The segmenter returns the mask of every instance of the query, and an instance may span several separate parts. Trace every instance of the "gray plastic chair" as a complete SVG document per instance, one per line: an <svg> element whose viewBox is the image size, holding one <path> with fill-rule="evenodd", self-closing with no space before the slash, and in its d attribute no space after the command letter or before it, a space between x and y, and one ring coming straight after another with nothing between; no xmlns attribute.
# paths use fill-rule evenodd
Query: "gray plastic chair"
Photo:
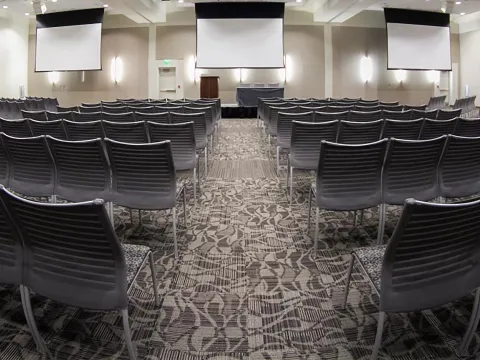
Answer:
<svg viewBox="0 0 480 360"><path fill-rule="evenodd" d="M349 111L346 111L342 112L329 112L331 113L325 112L315 112L314 117L314 122L320 123L323 122L327 122L341 120L348 120L349 116Z"/></svg>
<svg viewBox="0 0 480 360"><path fill-rule="evenodd" d="M8 120L0 119L0 125L1 131L10 136L21 138L32 137L32 133L28 124L28 120Z"/></svg>
<svg viewBox="0 0 480 360"><path fill-rule="evenodd" d="M391 139L385 163L382 182L383 196L383 202L380 206L380 222L377 241L378 244L383 244L385 221L385 205L402 205L406 199L412 197L424 201L428 201L436 198L440 195L440 191L438 175L439 162L446 142L446 135L438 138L430 140L416 141Z"/></svg>
<svg viewBox="0 0 480 360"><path fill-rule="evenodd" d="M148 113L148 114L156 112L154 106L137 106L129 105L128 107L128 111L136 113L140 112L141 113Z"/></svg>
<svg viewBox="0 0 480 360"><path fill-rule="evenodd" d="M63 121L61 120L48 121L46 122L32 120L28 120L29 126L34 137L35 136L49 135L58 139L64 140L68 139L63 125Z"/></svg>
<svg viewBox="0 0 480 360"><path fill-rule="evenodd" d="M384 123L383 131L381 137L384 138L394 138L406 140L417 140L423 125L424 119L410 120L392 120L386 119Z"/></svg>
<svg viewBox="0 0 480 360"><path fill-rule="evenodd" d="M440 195L445 198L456 198L478 194L480 191L480 137L474 138L468 137L461 137L449 135L445 147L440 163L439 170L439 175Z"/></svg>
<svg viewBox="0 0 480 360"><path fill-rule="evenodd" d="M270 110L268 122L268 127L267 131L268 135L268 140L269 148L270 150L271 138L272 136L276 137L277 135L278 114L279 112L286 113L293 113L296 108L296 106L277 107L273 106L269 108L271 109Z"/></svg>
<svg viewBox="0 0 480 360"><path fill-rule="evenodd" d="M26 196L41 197L48 197L53 196L55 172L54 163L44 136L25 138L19 138L11 137L2 133L1 136L9 161L10 166L9 177L9 188Z"/></svg>
<svg viewBox="0 0 480 360"><path fill-rule="evenodd" d="M128 123L126 122L124 123L112 122L104 120L102 123L105 136L113 140L121 142L130 143L148 143L149 140L145 124L143 121L132 122Z"/></svg>
<svg viewBox="0 0 480 360"><path fill-rule="evenodd" d="M156 113L145 113L135 112L135 117L137 121L143 121L147 122L147 121L164 124L169 124L170 122L169 117L169 113L168 112Z"/></svg>
<svg viewBox="0 0 480 360"><path fill-rule="evenodd" d="M6 187L9 187L10 170L10 164L6 149L2 142L0 137L0 185L2 185Z"/></svg>
<svg viewBox="0 0 480 360"><path fill-rule="evenodd" d="M467 119L463 118L459 118L458 117L456 126L454 131L454 135L465 137L480 137L480 118L478 118L472 119L474 118Z"/></svg>
<svg viewBox="0 0 480 360"><path fill-rule="evenodd" d="M423 126L419 136L419 140L424 140L437 138L443 135L453 134L456 125L457 119L449 120L434 120L426 119L423 124Z"/></svg>
<svg viewBox="0 0 480 360"><path fill-rule="evenodd" d="M94 121L88 122L80 122L82 123L75 122L71 122L67 120L64 120L65 131L67 135L67 139L71 141L77 141L90 140L104 137L104 134L101 120Z"/></svg>
<svg viewBox="0 0 480 360"><path fill-rule="evenodd" d="M47 121L47 118L46 111L33 111L21 110L22 116L25 119L31 119L39 121Z"/></svg>
<svg viewBox="0 0 480 360"><path fill-rule="evenodd" d="M382 109L378 104L374 105L361 105L359 104L355 106L355 111L364 112L371 112L382 111Z"/></svg>
<svg viewBox="0 0 480 360"><path fill-rule="evenodd" d="M355 109L355 105L345 105L341 106L337 105L328 105L328 106L325 110L325 112L330 113L341 113L348 112Z"/></svg>
<svg viewBox="0 0 480 360"><path fill-rule="evenodd" d="M277 152L276 156L277 164L277 172L280 165L280 149L285 149L289 150L290 148L292 133L292 121L303 122L313 122L313 112L295 113L288 113L278 112L277 137L276 142L277 148Z"/></svg>
<svg viewBox="0 0 480 360"><path fill-rule="evenodd" d="M315 196L316 208L316 224L314 246L316 252L318 245L318 230L320 209L335 211L353 211L379 206L382 202L382 170L389 139L383 139L373 143L358 145L347 145L323 141L321 142L316 181L311 187L309 194L309 205L308 226L310 226L312 196Z"/></svg>
<svg viewBox="0 0 480 360"><path fill-rule="evenodd" d="M108 218L102 200L72 204L45 204L22 199L3 189L0 193L1 200L10 213L16 226L19 230L24 244L25 260L24 274L25 296L29 298L29 291L67 305L81 308L106 311L119 311L122 317L128 352L131 360L135 360L136 356L132 342L128 318L128 297L136 278L146 262L150 263L156 307L160 305L153 254L147 246L120 243ZM31 323L35 323L31 307L28 306ZM42 338L35 327L37 337Z"/></svg>
<svg viewBox="0 0 480 360"><path fill-rule="evenodd" d="M359 122L341 121L340 123L338 136L337 141L338 143L347 144L363 144L375 142L379 140L381 136L384 120L377 120L370 122Z"/></svg>
<svg viewBox="0 0 480 360"><path fill-rule="evenodd" d="M48 121L61 120L65 119L66 120L74 121L73 111L59 112L54 112L46 111Z"/></svg>
<svg viewBox="0 0 480 360"><path fill-rule="evenodd" d="M402 111L395 111L383 110L382 114L384 119L399 120L410 120L412 115L412 110Z"/></svg>
<svg viewBox="0 0 480 360"><path fill-rule="evenodd" d="M370 359L376 360L381 344L384 323L387 312L400 313L416 312L446 304L467 296L476 290L474 309L465 335L459 350L460 355L464 353L478 324L480 293L480 279L479 275L480 269L480 201L461 204L435 204L409 199L405 203L404 209L393 234L387 246L379 246L364 248L358 248L353 251L348 273L343 307L346 307L351 276L355 260L359 262L361 271L366 275L376 293L379 295L379 317L373 352Z"/></svg>
<svg viewBox="0 0 480 360"><path fill-rule="evenodd" d="M57 112L78 112L78 106L66 107L62 107L57 105L56 110L57 108Z"/></svg>
<svg viewBox="0 0 480 360"><path fill-rule="evenodd" d="M96 108L100 107L100 108L102 107L102 103L101 102L99 103L81 103L81 107L88 108L86 107L91 108ZM101 111L100 109L99 111Z"/></svg>
<svg viewBox="0 0 480 360"><path fill-rule="evenodd" d="M384 111L399 112L403 112L403 105L383 105L379 104L380 108Z"/></svg>
<svg viewBox="0 0 480 360"><path fill-rule="evenodd" d="M103 113L101 112L83 113L75 112L74 111L73 116L75 122L89 122L101 120L103 119Z"/></svg>
<svg viewBox="0 0 480 360"><path fill-rule="evenodd" d="M311 170L317 170L320 153L320 148L322 140L333 142L337 140L338 125L339 121L334 121L318 123L304 122L298 122L294 121L292 124L292 131L290 153L287 166L287 190L288 188L290 179L290 200L293 201L293 175L294 169Z"/></svg>
<svg viewBox="0 0 480 360"><path fill-rule="evenodd" d="M105 106L103 103L102 105L102 112L110 114L123 114L131 112L126 106Z"/></svg>
<svg viewBox="0 0 480 360"><path fill-rule="evenodd" d="M379 105L384 106L400 106L398 101L394 101L390 102L379 101Z"/></svg>
<svg viewBox="0 0 480 360"><path fill-rule="evenodd" d="M422 118L435 120L437 118L438 110L431 110L427 111L423 110L412 109L411 115L411 119L418 119Z"/></svg>
<svg viewBox="0 0 480 360"><path fill-rule="evenodd" d="M414 110L425 111L427 107L427 105L425 104L421 105L404 105L404 110Z"/></svg>
<svg viewBox="0 0 480 360"><path fill-rule="evenodd" d="M344 120L348 120L354 122L368 122L383 119L382 111L378 109L378 111L369 112L353 111L350 112L350 116L346 119L341 119Z"/></svg>
<svg viewBox="0 0 480 360"><path fill-rule="evenodd" d="M193 170L192 186L194 190L194 199L197 200L196 189L198 184L200 190L200 181L199 162L196 152L194 124L192 120L191 122L175 124L160 124L152 122L147 123L151 141L155 143L169 141L171 146L175 168L178 171L189 170Z"/></svg>
<svg viewBox="0 0 480 360"><path fill-rule="evenodd" d="M135 122L135 117L133 112L121 113L111 113L103 112L102 119L107 121L121 123L128 123Z"/></svg>
<svg viewBox="0 0 480 360"><path fill-rule="evenodd" d="M80 107L78 108L80 113L97 113L102 112L102 107L100 106L85 107L83 104L82 106L78 106Z"/></svg>
<svg viewBox="0 0 480 360"><path fill-rule="evenodd" d="M176 199L179 194L183 194L184 204L184 213L186 217L185 190L184 186L177 188L175 169L171 148L170 141L147 144L129 144L119 142L106 138L105 143L112 172L112 188L110 198L112 203L133 209L148 210L164 210L171 209L173 220L174 250L176 259L178 256L178 252L176 228Z"/></svg>
<svg viewBox="0 0 480 360"><path fill-rule="evenodd" d="M154 106L155 111L156 113L160 113L172 111L179 112L183 112L183 107L181 106L172 106L169 104L164 104L166 105L158 106Z"/></svg>
<svg viewBox="0 0 480 360"><path fill-rule="evenodd" d="M449 110L440 109L438 112L436 120L449 120L454 119L460 117L461 113L461 109Z"/></svg>

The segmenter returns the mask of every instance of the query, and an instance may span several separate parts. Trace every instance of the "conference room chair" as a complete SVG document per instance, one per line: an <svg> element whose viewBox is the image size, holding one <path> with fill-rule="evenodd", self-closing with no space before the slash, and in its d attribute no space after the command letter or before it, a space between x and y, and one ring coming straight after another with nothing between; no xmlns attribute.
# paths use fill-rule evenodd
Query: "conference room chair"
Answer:
<svg viewBox="0 0 480 360"><path fill-rule="evenodd" d="M383 111L384 110L395 112L402 112L403 110L403 105L380 105L380 107Z"/></svg>
<svg viewBox="0 0 480 360"><path fill-rule="evenodd" d="M41 136L25 138L16 138L2 133L1 138L4 145L10 166L9 171L9 188L16 192L20 193L27 196L38 197L49 197L53 195L55 171L54 163L49 150L45 137Z"/></svg>
<svg viewBox="0 0 480 360"><path fill-rule="evenodd" d="M311 105L311 103L310 101L296 100L294 101L290 101L286 103L290 106L307 106Z"/></svg>
<svg viewBox="0 0 480 360"><path fill-rule="evenodd" d="M74 121L73 111L60 112L56 112L46 111L47 119L49 121L60 120L64 119L67 120ZM45 120L40 120L43 121Z"/></svg>
<svg viewBox="0 0 480 360"><path fill-rule="evenodd" d="M34 99L30 98L29 100L28 98L23 101L23 102L25 106L25 110L32 111L46 111L44 101L40 99Z"/></svg>
<svg viewBox="0 0 480 360"><path fill-rule="evenodd" d="M378 105L356 105L354 109L355 111L364 112L371 112L380 111L383 109Z"/></svg>
<svg viewBox="0 0 480 360"><path fill-rule="evenodd" d="M114 114L118 114L133 113L125 106L118 106L114 107L110 106L102 106L102 112L105 113Z"/></svg>
<svg viewBox="0 0 480 360"><path fill-rule="evenodd" d="M127 122L123 123L119 122L113 122L105 120L102 123L105 136L106 137L116 141L128 143L148 143L149 141L148 134L146 128L145 122L141 121L133 122Z"/></svg>
<svg viewBox="0 0 480 360"><path fill-rule="evenodd" d="M399 120L411 120L412 110L402 111L395 111L383 110L382 114L384 119Z"/></svg>
<svg viewBox="0 0 480 360"><path fill-rule="evenodd" d="M272 106L269 110L268 125L267 132L268 136L268 140L269 150L270 152L271 136L276 137L277 135L278 113L280 112L287 113L291 112L292 114L296 108L296 106L286 106L282 107Z"/></svg>
<svg viewBox="0 0 480 360"><path fill-rule="evenodd" d="M67 107L65 107L57 106L56 109L57 112L69 112L67 111L77 112L79 111L77 106Z"/></svg>
<svg viewBox="0 0 480 360"><path fill-rule="evenodd" d="M339 113L348 112L355 109L355 107L354 105L346 106L330 105L329 104L325 110L325 112L330 113Z"/></svg>
<svg viewBox="0 0 480 360"><path fill-rule="evenodd" d="M438 110L437 118L435 119L440 120L449 120L454 119L460 117L461 113L461 109L449 110L439 109L441 110Z"/></svg>
<svg viewBox="0 0 480 360"><path fill-rule="evenodd" d="M203 113L205 119L206 133L211 143L211 147L212 153L214 148L214 138L216 127L216 121L213 110L212 106L204 106L200 107L196 106L184 106L183 111L186 114L194 114ZM171 121L173 123L172 118Z"/></svg>
<svg viewBox="0 0 480 360"><path fill-rule="evenodd" d="M311 105L307 106L299 106L298 109L299 113L310 112L323 112L323 110L327 107L323 106L316 106Z"/></svg>
<svg viewBox="0 0 480 360"><path fill-rule="evenodd" d="M419 137L420 141L421 140L433 139L443 135L453 134L458 119L446 120L434 120L426 119L423 124Z"/></svg>
<svg viewBox="0 0 480 360"><path fill-rule="evenodd" d="M444 151L439 166L439 177L440 195L445 198L456 198L474 195L480 193L480 137L464 137L449 135L447 139Z"/></svg>
<svg viewBox="0 0 480 360"><path fill-rule="evenodd" d="M126 108L129 109L126 111L130 112L139 113L137 112L144 113L155 113L156 111L154 107L155 106L134 106L130 105Z"/></svg>
<svg viewBox="0 0 480 360"><path fill-rule="evenodd" d="M427 105L425 104L421 105L404 105L404 110L414 110L425 111L427 107Z"/></svg>
<svg viewBox="0 0 480 360"><path fill-rule="evenodd" d="M0 189L0 196L4 205L9 213L14 214L12 218L15 226L19 231L24 247L25 259L30 265L24 267L24 295L28 300L28 313L31 323L36 324L30 304L30 291L56 302L75 307L101 311L118 311L122 318L127 347L130 359L135 360L136 356L132 342L128 317L128 296L132 289L135 279L148 260L153 274L152 283L156 306L160 306L153 255L150 248L141 245L123 244L119 241L104 209L103 200L97 199L93 201L73 204L45 204L22 199L4 189ZM54 231L45 236L45 227L51 227ZM35 326L32 330L40 340L41 336Z"/></svg>
<svg viewBox="0 0 480 360"><path fill-rule="evenodd" d="M201 188L199 165L198 156L196 152L195 126L193 121L175 124L160 124L152 122L147 122L148 129L150 136L151 142L155 143L169 141L171 146L175 168L178 171L193 170L192 185L194 192L194 201L197 202L197 194L196 196L197 184L199 189Z"/></svg>
<svg viewBox="0 0 480 360"><path fill-rule="evenodd" d="M412 119L417 119L422 118L435 120L437 118L438 110L428 110L424 111L422 110L412 109L411 118Z"/></svg>
<svg viewBox="0 0 480 360"><path fill-rule="evenodd" d="M384 123L383 131L381 137L384 138L393 138L405 140L416 140L419 138L420 132L422 128L424 120L423 119L409 120L392 120L386 119Z"/></svg>
<svg viewBox="0 0 480 360"><path fill-rule="evenodd" d="M57 107L59 103L57 98L46 98L44 99L45 105L45 110L49 111L53 111L53 112L57 111Z"/></svg>
<svg viewBox="0 0 480 360"><path fill-rule="evenodd" d="M123 105L122 102L118 101L101 101L102 107L104 106L111 107L124 107L124 103Z"/></svg>
<svg viewBox="0 0 480 360"><path fill-rule="evenodd" d="M324 101L312 101L310 106L315 107L324 107L328 106L328 102Z"/></svg>
<svg viewBox="0 0 480 360"><path fill-rule="evenodd" d="M293 113L288 113L278 112L278 118L277 135L276 142L277 150L276 157L277 171L279 170L280 164L280 150L283 149L289 150L290 148L292 133L292 121L303 122L313 122L313 112Z"/></svg>
<svg viewBox="0 0 480 360"><path fill-rule="evenodd" d="M382 106L399 106L399 102L397 101L387 102L379 101L379 105Z"/></svg>
<svg viewBox="0 0 480 360"><path fill-rule="evenodd" d="M171 210L172 220L175 258L178 258L178 251L176 227L176 198L183 193L183 207L186 226L186 212L185 187L177 185L175 169L171 148L170 141L146 144L130 144L118 142L107 138L104 140L112 172L112 187L110 197L111 203L132 209L147 210Z"/></svg>
<svg viewBox="0 0 480 360"><path fill-rule="evenodd" d="M20 107L19 103L18 103L14 101L7 101L7 118L10 119L20 119L23 117L21 111L21 110L25 110L24 108L22 109Z"/></svg>
<svg viewBox="0 0 480 360"><path fill-rule="evenodd" d="M438 166L445 144L447 136L445 135L435 139L411 141L391 138L385 162L382 180L383 198L383 202L380 206L380 222L377 240L378 245L383 244L384 231L385 225L385 205L403 205L406 199L413 198L423 201L429 201L440 196L440 191L438 177Z"/></svg>
<svg viewBox="0 0 480 360"><path fill-rule="evenodd" d="M102 108L101 106L95 107L88 107L80 106L79 108L79 112L82 113L97 113L102 112Z"/></svg>
<svg viewBox="0 0 480 360"><path fill-rule="evenodd" d="M23 119L19 120L10 120L0 119L0 127L1 131L10 136L21 138L32 137L32 133L28 124L28 120Z"/></svg>
<svg viewBox="0 0 480 360"><path fill-rule="evenodd" d="M64 119L64 125L68 140L73 141L78 141L95 139L104 137L103 129L101 120L92 121L88 122L72 122Z"/></svg>
<svg viewBox="0 0 480 360"><path fill-rule="evenodd" d="M31 111L23 110L21 111L23 119L31 119L39 121L47 121L47 116L46 111Z"/></svg>
<svg viewBox="0 0 480 360"><path fill-rule="evenodd" d="M102 115L102 119L108 121L112 122L125 123L135 122L135 117L133 112L117 113L113 113L103 112Z"/></svg>
<svg viewBox="0 0 480 360"><path fill-rule="evenodd" d="M320 209L335 211L356 211L378 206L382 201L382 170L389 139L383 139L372 143L367 144L351 145L322 141L320 146L318 168L315 182L311 186L309 190L309 206L308 224L310 228L312 197L315 197L316 218L315 225L314 251L316 252L318 247L319 221Z"/></svg>
<svg viewBox="0 0 480 360"><path fill-rule="evenodd" d="M317 170L320 151L320 145L323 140L333 142L337 140L338 127L339 121L335 121L314 123L310 122L302 122L292 121L292 131L290 149L290 153L288 157L287 170L287 191L290 184L290 201L293 201L293 181L294 169L303 170Z"/></svg>
<svg viewBox="0 0 480 360"><path fill-rule="evenodd" d="M477 236L480 231L480 201L460 204L443 204L427 203L410 198L405 201L404 209L391 238L387 246L379 246L358 248L353 251L347 277L343 308L346 306L352 273L355 262L360 264L359 268L368 279L379 298L379 314L374 347L370 359L376 360L381 346L382 335L387 313L408 313L417 312L450 303L469 295L475 291L475 301L467 330L459 349L459 354L463 354L469 344L478 324L478 305L480 298L480 278L478 274L480 270L480 243Z"/></svg>
<svg viewBox="0 0 480 360"><path fill-rule="evenodd" d="M8 156L4 145L0 137L0 184L6 187L10 186L9 185L10 171L10 165Z"/></svg>
<svg viewBox="0 0 480 360"><path fill-rule="evenodd" d="M73 118L75 122L88 122L102 120L103 118L103 113L101 112L84 113L78 112L73 112Z"/></svg>
<svg viewBox="0 0 480 360"><path fill-rule="evenodd" d="M334 113L324 112L315 112L314 115L314 122L328 122L336 120L347 120L349 116L349 111L345 111L343 112Z"/></svg>
<svg viewBox="0 0 480 360"><path fill-rule="evenodd" d="M472 119L459 118L458 117L456 126L454 131L454 135L465 137L480 137L480 118Z"/></svg>
<svg viewBox="0 0 480 360"><path fill-rule="evenodd" d="M375 105L379 104L379 100L377 99L368 100L366 99L359 99L357 103L360 105Z"/></svg>
<svg viewBox="0 0 480 360"><path fill-rule="evenodd" d="M138 121L143 121L147 122L148 121L158 123L166 124L170 123L169 117L169 113L168 112L156 113L144 113L136 112L135 115L135 119Z"/></svg>
<svg viewBox="0 0 480 360"><path fill-rule="evenodd" d="M380 110L375 111L371 112L364 112L352 110L348 118L342 120L347 120L355 122L366 122L378 120L383 119L382 111Z"/></svg>
<svg viewBox="0 0 480 360"><path fill-rule="evenodd" d="M381 136L383 125L383 120L375 120L377 121L365 122L359 122L341 121L339 127L337 142L343 144L363 144L375 142L379 140Z"/></svg>
<svg viewBox="0 0 480 360"><path fill-rule="evenodd" d="M81 103L81 106L79 107L90 108L96 108L100 107L100 108L102 107L102 103L101 102L99 103Z"/></svg>
<svg viewBox="0 0 480 360"><path fill-rule="evenodd" d="M62 120L56 120L44 122L45 121L28 120L28 124L30 128L32 135L35 136L49 135L55 138L63 140L67 140L67 137Z"/></svg>

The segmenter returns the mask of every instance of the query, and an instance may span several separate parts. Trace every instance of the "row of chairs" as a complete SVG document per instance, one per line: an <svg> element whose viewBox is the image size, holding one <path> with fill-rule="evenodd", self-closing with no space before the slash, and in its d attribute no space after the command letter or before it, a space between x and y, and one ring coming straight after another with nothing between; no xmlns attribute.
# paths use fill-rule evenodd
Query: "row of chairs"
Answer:
<svg viewBox="0 0 480 360"><path fill-rule="evenodd" d="M28 98L24 99L0 100L0 117L8 119L17 119L22 117L21 112L22 110L35 111L57 111L58 102L56 98Z"/></svg>
<svg viewBox="0 0 480 360"><path fill-rule="evenodd" d="M474 116L472 117L478 116L479 112L477 108L475 103L476 99L476 96L470 96L462 98L456 100L453 106L454 109L461 109L461 112L463 116L470 117Z"/></svg>
<svg viewBox="0 0 480 360"><path fill-rule="evenodd" d="M465 137L480 137L480 119L472 120L460 118L453 120L445 121L431 120L427 119L423 120L398 121L392 120L380 120L368 123L356 123L344 121L333 121L325 123L302 122L296 121L291 122L290 136L287 128L284 133L283 129L277 141L277 166L278 166L280 149L285 149L289 152L287 168L287 188L290 181L290 199L293 199L293 177L294 169L309 170L317 170L321 141L352 145L372 143L384 139L395 138L407 141L433 139L450 134Z"/></svg>
<svg viewBox="0 0 480 360"><path fill-rule="evenodd" d="M131 336L128 315L128 298L136 278L148 260L151 270L155 305L160 307L153 254L148 246L121 244L108 218L103 199L73 204L52 204L35 202L23 199L11 193L0 185L0 255L2 259L1 284L19 285L22 304L27 324L39 352L46 358L53 358L37 328L30 300L30 291L60 303L76 307L104 311L118 311L122 317L128 352L131 360L136 359Z"/></svg>

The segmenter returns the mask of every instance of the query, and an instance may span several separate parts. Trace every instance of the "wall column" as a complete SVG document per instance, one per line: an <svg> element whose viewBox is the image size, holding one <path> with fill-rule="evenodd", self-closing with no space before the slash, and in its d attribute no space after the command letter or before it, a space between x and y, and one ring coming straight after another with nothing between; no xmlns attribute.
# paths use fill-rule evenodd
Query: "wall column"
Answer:
<svg viewBox="0 0 480 360"><path fill-rule="evenodd" d="M333 59L332 36L332 27L329 23L324 26L324 50L325 62L324 60L325 66L325 98L333 97Z"/></svg>
<svg viewBox="0 0 480 360"><path fill-rule="evenodd" d="M149 26L149 32L148 55L148 98L154 98L159 95L157 95L157 86L158 88L157 79L157 71L158 73L156 54L157 26L153 24Z"/></svg>

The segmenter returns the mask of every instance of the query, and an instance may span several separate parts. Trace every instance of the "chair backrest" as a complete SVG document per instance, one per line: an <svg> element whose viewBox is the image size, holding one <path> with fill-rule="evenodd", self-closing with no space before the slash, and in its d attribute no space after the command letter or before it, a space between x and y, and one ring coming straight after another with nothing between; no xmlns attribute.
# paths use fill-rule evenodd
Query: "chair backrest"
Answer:
<svg viewBox="0 0 480 360"><path fill-rule="evenodd" d="M435 120L425 119L419 138L421 140L433 139L443 135L453 134L457 120L456 119L450 120Z"/></svg>
<svg viewBox="0 0 480 360"><path fill-rule="evenodd" d="M128 143L148 143L149 141L145 124L143 121L131 122L128 123L112 122L104 120L102 123L105 136L106 137L116 141Z"/></svg>
<svg viewBox="0 0 480 360"><path fill-rule="evenodd" d="M379 105L384 106L399 106L399 102L398 101L388 102L379 101Z"/></svg>
<svg viewBox="0 0 480 360"><path fill-rule="evenodd" d="M69 112L69 111L73 112L77 112L79 111L77 106L67 107L62 107L57 105L57 112Z"/></svg>
<svg viewBox="0 0 480 360"><path fill-rule="evenodd" d="M114 106L116 107L108 106L102 106L102 112L110 114L123 114L131 112L126 106Z"/></svg>
<svg viewBox="0 0 480 360"><path fill-rule="evenodd" d="M78 108L80 113L98 113L102 111L102 107L100 106L85 107L83 105Z"/></svg>
<svg viewBox="0 0 480 360"><path fill-rule="evenodd" d="M33 136L49 135L55 138L63 140L67 139L66 133L64 128L62 120L46 121L47 122L41 121L29 120L28 122Z"/></svg>
<svg viewBox="0 0 480 360"><path fill-rule="evenodd" d="M408 312L426 309L449 303L472 292L480 286L480 212L480 201L458 204L435 204L408 199L405 204L404 209L386 249L382 269L380 297L380 311Z"/></svg>
<svg viewBox="0 0 480 360"><path fill-rule="evenodd" d="M56 112L46 111L48 121L60 120L64 119L67 120L74 121L73 113L72 111L60 112Z"/></svg>
<svg viewBox="0 0 480 360"><path fill-rule="evenodd" d="M461 137L449 135L445 147L439 167L439 176L441 196L448 198L468 196L476 194L480 192L480 137L473 138L471 137Z"/></svg>
<svg viewBox="0 0 480 360"><path fill-rule="evenodd" d="M128 107L128 111L134 112L136 113L140 112L141 113L155 113L156 111L154 107L155 106L135 106L129 105Z"/></svg>
<svg viewBox="0 0 480 360"><path fill-rule="evenodd" d="M292 121L292 130L290 152L290 163L292 167L297 168L311 170L317 169L320 151L320 147L322 140L335 142L337 138L338 126L339 121L333 120L335 121L317 123Z"/></svg>
<svg viewBox="0 0 480 360"><path fill-rule="evenodd" d="M303 122L313 122L313 112L293 113L286 113L278 112L277 137L277 146L278 146L284 149L288 149L290 148L292 129L292 121Z"/></svg>
<svg viewBox="0 0 480 360"><path fill-rule="evenodd" d="M179 112L183 112L183 107L181 106L175 106L168 104L164 104L166 105L159 106L155 105L154 108L156 113L160 113L172 111Z"/></svg>
<svg viewBox="0 0 480 360"><path fill-rule="evenodd" d="M191 122L175 124L163 124L151 122L147 123L151 140L154 143L168 141L170 142L175 168L177 170L186 170L195 168L196 162L195 126L192 120Z"/></svg>
<svg viewBox="0 0 480 360"><path fill-rule="evenodd" d="M335 105L331 105L329 104L325 110L325 112L334 113L341 113L348 112L355 109L355 106L353 105L347 106L345 105L341 106Z"/></svg>
<svg viewBox="0 0 480 360"><path fill-rule="evenodd" d="M439 161L446 141L446 135L436 139L419 141L391 139L385 164L383 178L384 203L394 205L402 205L407 198L412 197L418 199L427 201L439 197L438 172Z"/></svg>
<svg viewBox="0 0 480 360"><path fill-rule="evenodd" d="M111 201L119 205L136 209L155 210L170 209L175 207L176 193L176 179L175 168L171 148L170 141L147 144L128 144L114 141L106 137L105 142L112 171L112 180Z"/></svg>
<svg viewBox="0 0 480 360"><path fill-rule="evenodd" d="M480 137L480 118L476 118L474 119L472 118L468 119L462 118L458 118L456 126L454 131L454 135L465 137Z"/></svg>
<svg viewBox="0 0 480 360"><path fill-rule="evenodd" d="M134 114L133 112L119 113L111 113L103 112L103 117L102 115L103 120L110 121L110 122L127 123L134 122L135 120Z"/></svg>
<svg viewBox="0 0 480 360"><path fill-rule="evenodd" d="M0 185L2 185L8 188L9 184L10 174L10 163L5 146L4 145L0 137Z"/></svg>
<svg viewBox="0 0 480 360"><path fill-rule="evenodd" d="M21 111L23 118L27 118L39 121L47 121L47 116L45 111L33 111L21 110Z"/></svg>
<svg viewBox="0 0 480 360"><path fill-rule="evenodd" d="M169 113L168 112L156 113L145 113L135 112L135 117L137 121L147 121L159 123L166 124L170 123L169 117Z"/></svg>
<svg viewBox="0 0 480 360"><path fill-rule="evenodd" d="M413 109L412 108L411 119L421 119L419 118L431 119L435 120L437 118L438 110L427 110L429 111Z"/></svg>
<svg viewBox="0 0 480 360"><path fill-rule="evenodd" d="M322 141L320 150L316 184L316 202L318 207L324 209L342 211L364 209L381 204L382 200L381 175L388 142L388 138L373 143L358 145L348 145Z"/></svg>
<svg viewBox="0 0 480 360"><path fill-rule="evenodd" d="M404 105L404 110L414 110L425 111L427 107L427 105L425 104L421 105Z"/></svg>
<svg viewBox="0 0 480 360"><path fill-rule="evenodd" d="M109 220L102 199L86 203L66 204L52 204L28 201L4 190L0 190L0 196L20 232L24 245L25 260L24 275L24 284L36 293L58 302L73 306L101 310L109 310L126 308L128 302L125 260L122 249Z"/></svg>
<svg viewBox="0 0 480 360"><path fill-rule="evenodd" d="M28 125L28 120L7 120L1 119L0 122L1 131L10 136L17 137L31 137L32 133Z"/></svg>
<svg viewBox="0 0 480 360"><path fill-rule="evenodd" d="M421 129L423 125L423 119L409 120L390 120L385 120L382 134L382 138L393 138L405 140L417 140L419 137Z"/></svg>
<svg viewBox="0 0 480 360"><path fill-rule="evenodd" d="M296 106L277 107L273 106L271 107L270 108L268 126L268 133L272 136L277 136L278 112L288 113L294 113L296 108Z"/></svg>
<svg viewBox="0 0 480 360"><path fill-rule="evenodd" d="M172 124L177 124L189 122L194 122L195 138L196 149L202 149L206 148L208 143L207 136L207 127L205 113L180 113L170 112L170 120Z"/></svg>
<svg viewBox="0 0 480 360"><path fill-rule="evenodd" d="M411 120L412 110L402 111L395 111L383 110L383 118L385 119L398 120Z"/></svg>
<svg viewBox="0 0 480 360"><path fill-rule="evenodd" d="M315 112L314 117L314 122L326 122L342 120L347 120L349 116L349 111L346 111L342 112L334 112L336 113L330 112Z"/></svg>
<svg viewBox="0 0 480 360"><path fill-rule="evenodd" d="M355 107L355 111L366 112L372 112L382 110L382 109L378 104L374 105L363 105L357 104Z"/></svg>
<svg viewBox="0 0 480 360"><path fill-rule="evenodd" d="M101 112L83 113L75 112L73 113L74 121L77 122L89 122L101 120L103 119L103 113Z"/></svg>
<svg viewBox="0 0 480 360"><path fill-rule="evenodd" d="M71 122L67 120L64 120L64 125L68 140L72 141L93 140L91 139L103 138L104 136L102 125L102 121L100 120L88 122Z"/></svg>
<svg viewBox="0 0 480 360"><path fill-rule="evenodd" d="M403 112L403 105L381 105L381 104L379 105L382 110L390 111L395 112Z"/></svg>
<svg viewBox="0 0 480 360"><path fill-rule="evenodd" d="M86 107L91 108L96 108L100 107L100 108L102 107L102 103L81 103L81 107L88 108ZM97 111L102 111L100 110L99 110Z"/></svg>
<svg viewBox="0 0 480 360"><path fill-rule="evenodd" d="M354 111L350 111L350 116L346 119L341 119L343 120L347 120L351 121L356 122L366 122L378 120L382 119L382 112L383 111L380 110L376 111L368 112Z"/></svg>
<svg viewBox="0 0 480 360"><path fill-rule="evenodd" d="M1 133L2 141L5 146L10 166L9 177L9 188L26 196L34 196L38 197L45 196L52 196L54 188L54 179L55 175L54 164L44 136L25 138L15 138Z"/></svg>
<svg viewBox="0 0 480 360"><path fill-rule="evenodd" d="M47 141L56 165L55 194L69 201L80 202L100 198L108 201L110 190L110 169L103 145L101 139L78 141L67 141L55 139L47 135Z"/></svg>
<svg viewBox="0 0 480 360"><path fill-rule="evenodd" d="M461 113L461 109L449 110L440 109L439 111L438 109L437 120L449 120L454 119L460 117Z"/></svg>
<svg viewBox="0 0 480 360"><path fill-rule="evenodd" d="M341 121L340 124L337 142L343 144L364 144L371 143L375 142L379 140L382 132L383 124L383 120L375 120L377 121L365 122L359 122Z"/></svg>

